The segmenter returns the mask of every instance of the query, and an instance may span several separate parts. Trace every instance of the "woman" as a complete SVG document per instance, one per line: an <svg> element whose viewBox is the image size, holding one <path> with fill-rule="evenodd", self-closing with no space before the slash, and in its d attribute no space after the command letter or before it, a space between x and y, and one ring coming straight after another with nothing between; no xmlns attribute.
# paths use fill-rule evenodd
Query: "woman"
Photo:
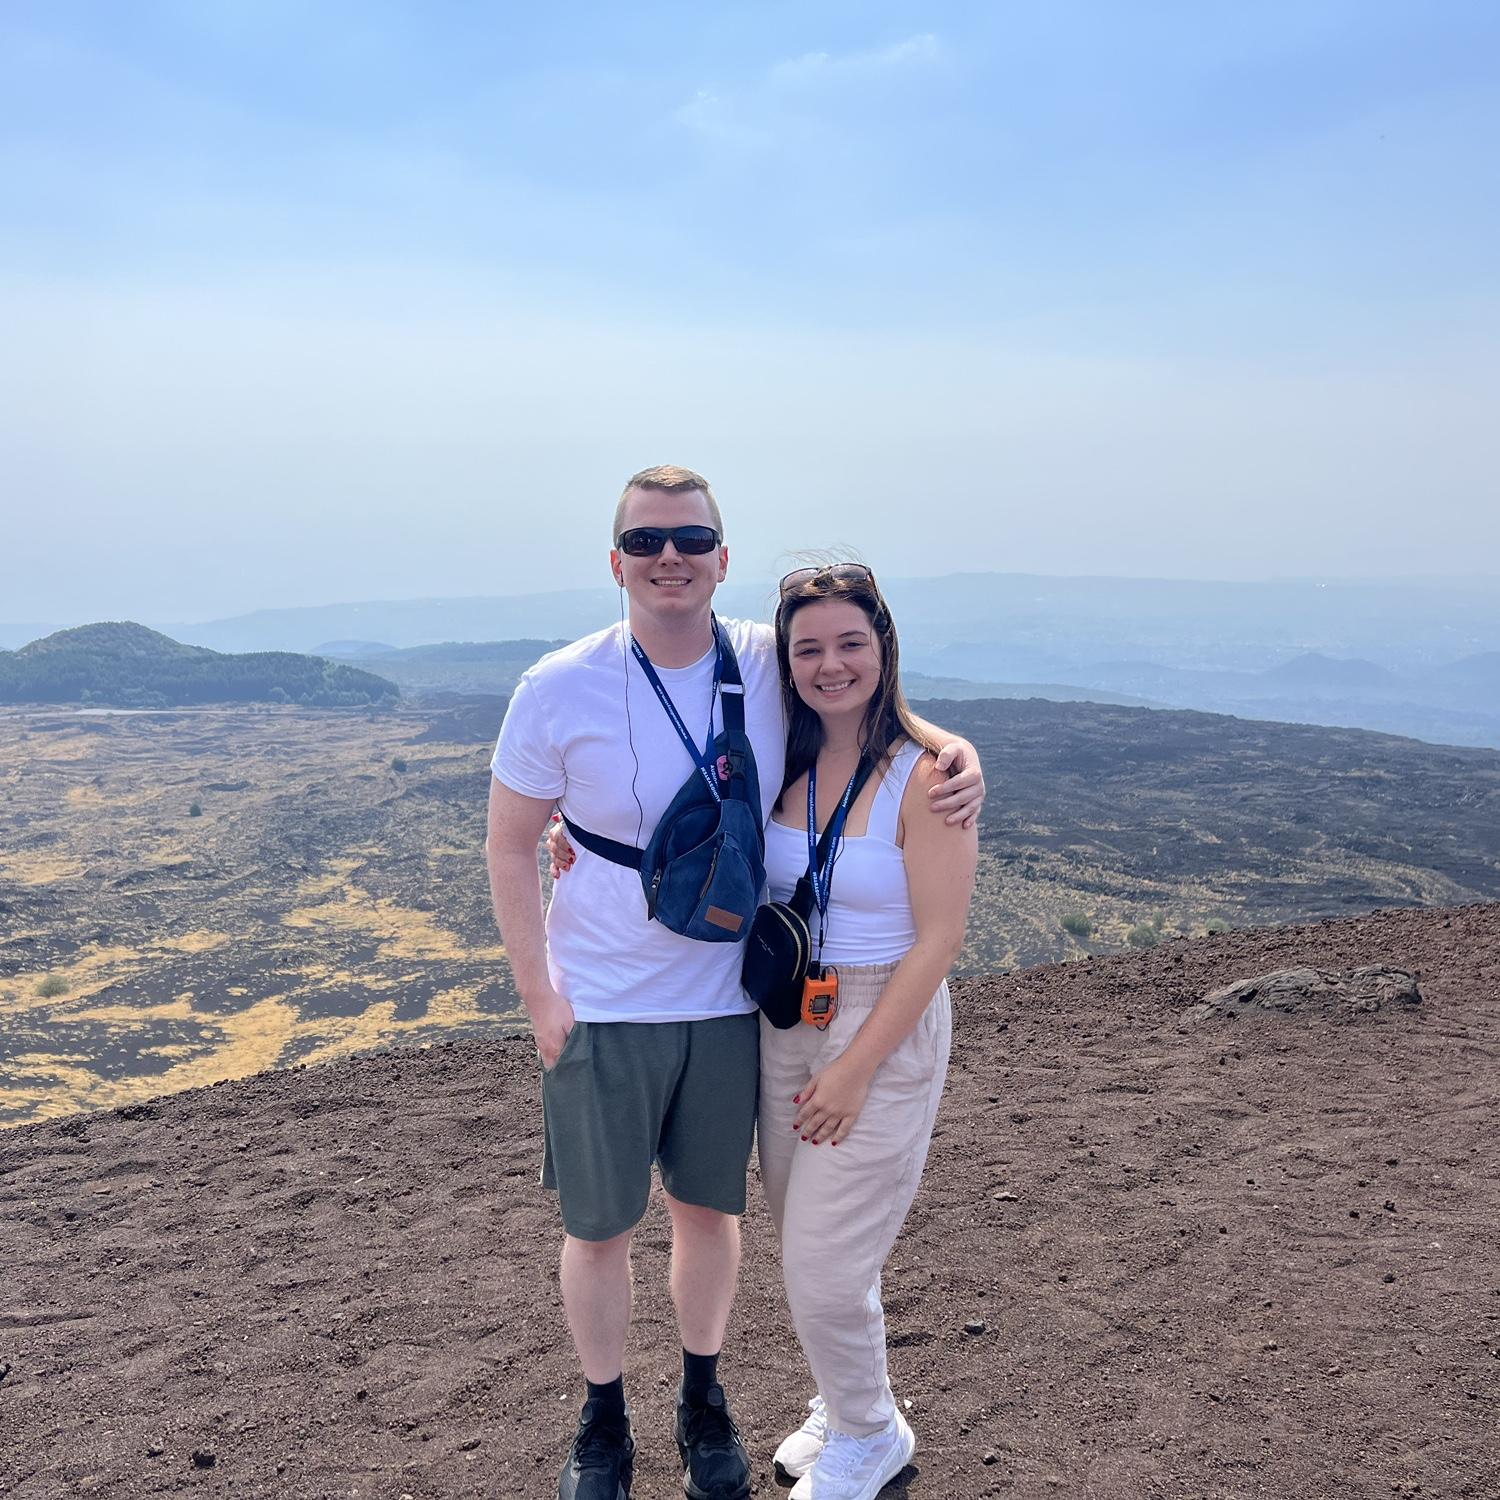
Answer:
<svg viewBox="0 0 1500 1500"><path fill-rule="evenodd" d="M943 783L931 727L911 715L900 686L898 644L890 612L868 566L846 563L796 569L781 581L775 639L789 730L785 779L765 837L770 898L785 902L813 862L813 843L835 817L842 820L815 883L814 959L838 976L833 1019L779 1031L762 1018L758 1148L764 1189L781 1242L785 1283L794 1325L817 1387L806 1422L776 1450L776 1465L796 1481L792 1500L871 1500L912 1456L916 1440L893 1398L887 1373L880 1273L919 1185L946 1072L952 1023L945 977L962 944L977 859L977 831L930 815L928 790ZM572 863L572 851L559 831L550 839L555 871Z"/></svg>
<svg viewBox="0 0 1500 1500"><path fill-rule="evenodd" d="M893 1397L887 1374L880 1273L918 1187L945 1077L952 1028L946 976L962 945L977 860L977 832L926 815L927 790L940 781L932 741L909 712L899 683L897 639L889 610L868 567L853 563L795 570L782 581L775 628L789 730L786 782L766 834L771 899L785 901L810 865L808 810L820 835L837 814L863 756L874 770L847 808L841 837L836 834L813 916L814 957L837 972L837 1010L826 1028L804 1023L779 1032L762 1019L762 1071L758 1147L764 1188L780 1238L791 1317L818 1387L807 1422L776 1451L777 1465L798 1479L793 1500L870 1500L910 1460L916 1441Z"/></svg>

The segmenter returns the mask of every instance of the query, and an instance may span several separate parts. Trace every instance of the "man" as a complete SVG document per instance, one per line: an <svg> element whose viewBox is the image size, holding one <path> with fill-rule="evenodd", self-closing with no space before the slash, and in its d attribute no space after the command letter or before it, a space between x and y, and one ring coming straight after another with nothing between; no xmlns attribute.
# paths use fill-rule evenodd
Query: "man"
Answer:
<svg viewBox="0 0 1500 1500"><path fill-rule="evenodd" d="M616 508L610 566L629 603L628 630L613 626L546 657L525 675L509 706L492 763L487 856L496 916L541 1059L544 1126L543 1184L557 1189L565 1228L560 1280L565 1308L588 1396L559 1483L559 1500L622 1500L629 1492L635 1458L621 1375L631 1304L630 1245L658 1164L672 1226L671 1289L684 1350L675 1433L690 1500L741 1500L750 1490L750 1467L718 1378L717 1363L734 1293L757 1089L759 1021L739 985L740 944L692 941L649 919L638 873L586 853L554 894L544 928L536 848L556 803L584 829L620 843L641 847L694 766L669 712L673 710L698 745L722 723L712 596L729 565L722 518L707 481L690 470L664 465L632 476ZM755 751L764 820L781 785L785 745L773 635L765 625L719 621L743 674L745 726ZM983 792L970 746L970 768L933 807L939 814L973 816Z"/></svg>

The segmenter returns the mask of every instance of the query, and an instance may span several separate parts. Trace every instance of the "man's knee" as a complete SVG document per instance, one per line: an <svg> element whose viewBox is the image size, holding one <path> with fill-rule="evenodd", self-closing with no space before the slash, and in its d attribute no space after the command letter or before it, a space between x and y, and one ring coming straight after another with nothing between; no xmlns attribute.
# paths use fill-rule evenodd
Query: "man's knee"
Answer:
<svg viewBox="0 0 1500 1500"><path fill-rule="evenodd" d="M629 1261L634 1228L604 1240L583 1239L567 1233L564 1239L564 1256L576 1264L587 1265L600 1271Z"/></svg>
<svg viewBox="0 0 1500 1500"><path fill-rule="evenodd" d="M738 1235L739 1216L699 1205L687 1203L675 1198L669 1193L664 1193L669 1213L676 1233L701 1238L712 1238L732 1239Z"/></svg>

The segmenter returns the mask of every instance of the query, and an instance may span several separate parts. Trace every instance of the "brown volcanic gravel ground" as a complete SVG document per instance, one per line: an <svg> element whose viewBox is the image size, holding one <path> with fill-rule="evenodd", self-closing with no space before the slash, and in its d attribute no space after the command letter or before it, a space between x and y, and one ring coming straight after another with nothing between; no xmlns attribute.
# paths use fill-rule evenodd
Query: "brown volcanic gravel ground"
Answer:
<svg viewBox="0 0 1500 1500"><path fill-rule="evenodd" d="M925 1186L886 1276L896 1379L920 1438L917 1457L886 1496L1500 1497L1500 905L1230 933L1141 953L963 983L956 992L961 1035ZM0 1493L10 1496L203 1494L290 1497L546 1497L580 1398L556 1291L554 1209L534 1182L539 1155L534 1056L520 1040L368 1056L0 1133ZM778 1495L768 1457L808 1392L783 1315L775 1244L756 1200L725 1372L766 1496ZM1345 966L1380 961L1421 970L1421 1011L1183 1021L1185 1008L1218 983L1295 962ZM636 1329L627 1368L641 1446L637 1496L678 1495L668 1423L678 1354L665 1289L665 1219L656 1205L638 1236Z"/></svg>

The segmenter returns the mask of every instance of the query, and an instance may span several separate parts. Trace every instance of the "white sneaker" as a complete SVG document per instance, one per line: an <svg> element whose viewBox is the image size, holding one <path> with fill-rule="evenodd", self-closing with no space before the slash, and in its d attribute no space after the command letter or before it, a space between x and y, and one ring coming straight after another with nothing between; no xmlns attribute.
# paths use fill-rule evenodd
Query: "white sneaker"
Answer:
<svg viewBox="0 0 1500 1500"><path fill-rule="evenodd" d="M857 1438L830 1428L823 1447L814 1464L791 1491L790 1500L874 1500L886 1484L903 1470L915 1451L916 1438L899 1410L887 1427L869 1437Z"/></svg>
<svg viewBox="0 0 1500 1500"><path fill-rule="evenodd" d="M810 1470L823 1449L827 1434L825 1406L821 1396L816 1396L808 1403L810 1414L799 1429L786 1437L775 1452L774 1465L793 1479L800 1478Z"/></svg>

